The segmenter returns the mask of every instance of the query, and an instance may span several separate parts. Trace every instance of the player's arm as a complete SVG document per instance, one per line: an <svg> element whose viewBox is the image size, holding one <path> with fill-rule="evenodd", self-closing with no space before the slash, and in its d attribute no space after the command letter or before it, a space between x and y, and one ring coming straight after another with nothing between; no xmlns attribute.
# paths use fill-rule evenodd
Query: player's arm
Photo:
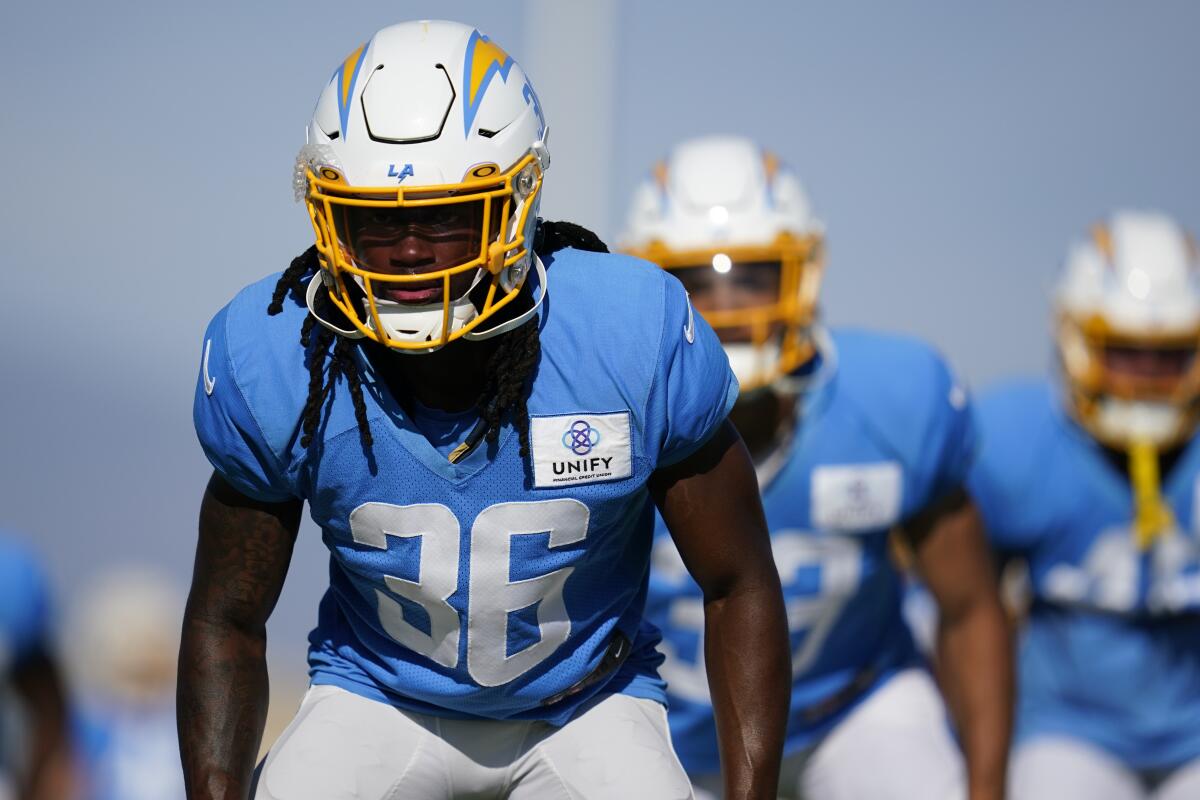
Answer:
<svg viewBox="0 0 1200 800"><path fill-rule="evenodd" d="M24 800L57 800L71 796L74 782L74 766L68 731L66 698L57 662L46 647L38 646L15 665L11 675L11 684L27 713L29 721L29 742L28 765L18 796Z"/></svg>
<svg viewBox="0 0 1200 800"><path fill-rule="evenodd" d="M726 798L775 798L790 695L791 677L787 625L779 579L773 558L753 465L740 437L730 423L724 422L704 446L678 463L655 472L650 482L651 492L687 568L704 593L705 618L705 657L719 740Z"/></svg>
<svg viewBox="0 0 1200 800"><path fill-rule="evenodd" d="M214 472L202 501L193 580L185 611L182 633L177 702L178 731L188 799L195 800L245 800L265 723L268 695L265 624L282 590L302 512L302 500L268 503L247 498Z"/></svg>
<svg viewBox="0 0 1200 800"><path fill-rule="evenodd" d="M915 557L916 568L938 605L937 658L943 693L957 725L968 768L970 800L1003 800L1014 686L1010 634L997 591L997 586L978 510L966 492L960 487L907 521L903 531Z"/></svg>

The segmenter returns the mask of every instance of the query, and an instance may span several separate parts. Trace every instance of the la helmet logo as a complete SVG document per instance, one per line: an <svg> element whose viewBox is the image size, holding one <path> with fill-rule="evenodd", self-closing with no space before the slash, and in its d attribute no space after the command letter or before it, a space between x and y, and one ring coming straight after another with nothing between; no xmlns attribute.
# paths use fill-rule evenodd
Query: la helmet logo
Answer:
<svg viewBox="0 0 1200 800"><path fill-rule="evenodd" d="M410 163L405 163L400 171L396 171L396 164L389 164L388 177L392 177L397 178L397 183L401 183L406 178L414 175L413 165Z"/></svg>
<svg viewBox="0 0 1200 800"><path fill-rule="evenodd" d="M600 441L600 432L585 420L574 420L562 436L562 445L577 455L583 456L589 454Z"/></svg>

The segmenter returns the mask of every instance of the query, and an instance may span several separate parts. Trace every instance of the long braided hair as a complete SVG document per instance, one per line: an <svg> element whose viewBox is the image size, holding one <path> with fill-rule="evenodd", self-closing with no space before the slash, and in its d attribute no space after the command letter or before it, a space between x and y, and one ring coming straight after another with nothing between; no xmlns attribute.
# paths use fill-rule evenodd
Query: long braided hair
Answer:
<svg viewBox="0 0 1200 800"><path fill-rule="evenodd" d="M523 459L529 455L529 422L526 401L540 353L539 319L535 316L521 326L498 337L497 347L486 363L484 386L475 404L481 419L483 439L490 444L497 444L505 413L512 411L514 425L519 435L520 454ZM305 316L300 332L300 343L304 347L309 376L308 395L303 409L300 445L306 448L310 446L320 426L325 406L338 379L345 377L352 401L363 448L370 454L373 445L356 354L357 343L318 324L311 313ZM542 259L566 247L595 252L608 252L607 246L596 234L574 223L539 220L533 249ZM292 260L277 282L267 312L270 316L280 314L287 296L303 306L306 286L320 268L316 247L312 246ZM321 311L335 317L341 316L331 303Z"/></svg>

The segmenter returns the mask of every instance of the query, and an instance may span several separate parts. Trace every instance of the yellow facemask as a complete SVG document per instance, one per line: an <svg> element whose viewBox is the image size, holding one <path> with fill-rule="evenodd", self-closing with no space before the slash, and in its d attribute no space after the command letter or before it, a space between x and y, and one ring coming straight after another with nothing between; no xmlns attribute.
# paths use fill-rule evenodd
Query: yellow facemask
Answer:
<svg viewBox="0 0 1200 800"><path fill-rule="evenodd" d="M1175 526L1174 516L1162 493L1158 459L1162 451L1177 445L1191 435L1200 417L1200 358L1196 357L1200 342L1200 330L1155 336L1125 334L1112 328L1100 315L1079 319L1063 314L1059 320L1059 348L1071 413L1091 435L1106 446L1127 452L1134 502L1134 533L1137 546L1144 551ZM1114 371L1107 365L1106 350L1110 348L1174 351L1184 357L1190 354L1190 365L1176 377L1133 376ZM1105 419L1104 403L1114 400L1132 403L1154 403L1174 411L1168 428L1158 437L1116 431Z"/></svg>
<svg viewBox="0 0 1200 800"><path fill-rule="evenodd" d="M328 165L307 169L305 201L313 227L329 299L362 336L400 351L429 351L468 335L511 303L520 293L533 256L526 232L531 230L529 214L542 185L542 171L535 154L529 153L503 173L496 164L476 165L461 183L405 187L365 187L348 185L340 171ZM478 223L479 249L465 261L418 274L389 274L368 269L357 252L353 237L347 235L349 215L367 209L420 209L459 207L469 203ZM434 339L417 340L402 338L382 320L376 294L379 287L425 284L441 281L441 324ZM472 304L465 319L454 316L454 306L463 306L462 297L452 297L451 282L455 276L479 271L479 278L472 286L472 298L480 279L491 279L481 300ZM524 264L523 270L509 269Z"/></svg>
<svg viewBox="0 0 1200 800"><path fill-rule="evenodd" d="M687 287L690 271L702 269L725 273L735 270L739 264L778 264L778 289L772 302L700 312L725 344L749 344L759 353L778 347L773 358L758 359L764 366L747 378L739 375L742 392L750 391L772 383L806 363L815 353L808 331L813 322L823 269L823 241L819 235L797 236L783 232L772 243L760 246L744 245L690 250L672 249L658 242L628 251L632 255L646 259L677 275Z"/></svg>
<svg viewBox="0 0 1200 800"><path fill-rule="evenodd" d="M1154 442L1159 448L1173 445L1190 436L1200 416L1200 328L1163 335L1126 333L1114 328L1100 315L1079 318L1065 313L1058 318L1058 343L1060 360L1067 387L1072 413L1089 432L1104 444L1118 448L1126 448L1134 436L1123 436L1106 429L1099 418L1101 401L1105 398L1136 402L1159 403L1177 410L1178 422L1173 431ZM1129 375L1110 369L1105 351L1121 348L1132 350L1154 350L1174 352L1191 361L1178 375L1167 377Z"/></svg>

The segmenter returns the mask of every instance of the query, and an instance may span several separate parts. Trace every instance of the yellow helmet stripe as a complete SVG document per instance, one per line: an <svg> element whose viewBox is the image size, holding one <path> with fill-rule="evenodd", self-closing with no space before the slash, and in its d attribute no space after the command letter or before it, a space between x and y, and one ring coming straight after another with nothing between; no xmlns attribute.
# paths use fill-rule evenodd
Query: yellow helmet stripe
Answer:
<svg viewBox="0 0 1200 800"><path fill-rule="evenodd" d="M350 99L363 59L370 42L368 42L355 50L348 56L335 74L335 78L338 82L338 101L341 137L345 138L349 119Z"/></svg>
<svg viewBox="0 0 1200 800"><path fill-rule="evenodd" d="M506 80L514 62L508 54L476 29L468 41L464 65L463 85L466 95L464 99L464 136L469 136L475 116L478 111L490 80L494 75L499 74L502 80Z"/></svg>

